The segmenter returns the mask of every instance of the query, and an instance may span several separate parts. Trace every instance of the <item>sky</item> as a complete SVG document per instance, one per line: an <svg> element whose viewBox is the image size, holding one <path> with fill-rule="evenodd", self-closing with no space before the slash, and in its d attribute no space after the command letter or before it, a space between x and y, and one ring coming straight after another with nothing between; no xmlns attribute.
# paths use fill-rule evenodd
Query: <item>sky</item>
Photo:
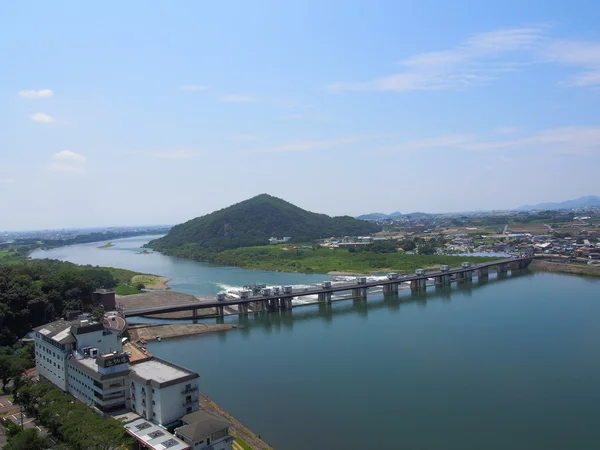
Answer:
<svg viewBox="0 0 600 450"><path fill-rule="evenodd" d="M335 215L401 211L445 212L502 209L597 194L600 157L600 5L596 0L410 1L201 1L55 2L25 0L0 4L0 230L179 223L262 193L275 195L308 210Z"/></svg>

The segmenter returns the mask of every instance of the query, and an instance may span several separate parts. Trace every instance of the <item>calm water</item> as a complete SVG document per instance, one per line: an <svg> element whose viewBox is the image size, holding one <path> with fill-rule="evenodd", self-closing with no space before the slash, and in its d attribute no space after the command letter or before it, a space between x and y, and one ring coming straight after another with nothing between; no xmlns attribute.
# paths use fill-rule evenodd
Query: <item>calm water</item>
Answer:
<svg viewBox="0 0 600 450"><path fill-rule="evenodd" d="M370 296L366 302L348 301L334 303L332 307L306 306L288 312L228 319L245 327L228 332L152 343L149 349L156 355L200 372L203 391L278 449L487 449L598 449L600 443L600 281L556 274L528 273L443 290L432 288L420 296L404 290L398 297ZM255 281L290 283L295 274L251 272L170 259L160 255L130 255L118 245L106 260L99 257L97 245L85 245L53 250L51 256L78 262L112 265L173 276L175 289L204 294L219 283L230 285ZM318 281L322 276L298 278L299 283Z"/></svg>

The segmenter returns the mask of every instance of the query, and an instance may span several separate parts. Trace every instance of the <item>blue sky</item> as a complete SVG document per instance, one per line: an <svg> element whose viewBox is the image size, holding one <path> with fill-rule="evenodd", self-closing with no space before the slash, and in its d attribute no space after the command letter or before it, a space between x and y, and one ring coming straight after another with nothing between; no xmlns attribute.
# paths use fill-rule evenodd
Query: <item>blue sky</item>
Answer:
<svg viewBox="0 0 600 450"><path fill-rule="evenodd" d="M0 230L108 225L178 223L266 191L309 210L331 214L403 211L445 212L503 208L599 193L597 180L600 155L600 5L593 1L531 1L304 1L51 2L3 2L0 11Z"/></svg>

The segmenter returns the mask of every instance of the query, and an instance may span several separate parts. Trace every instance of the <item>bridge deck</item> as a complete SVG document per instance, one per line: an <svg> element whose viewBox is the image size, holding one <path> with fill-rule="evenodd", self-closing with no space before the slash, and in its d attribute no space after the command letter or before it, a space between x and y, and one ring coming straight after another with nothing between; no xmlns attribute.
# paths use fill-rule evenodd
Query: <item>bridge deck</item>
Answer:
<svg viewBox="0 0 600 450"><path fill-rule="evenodd" d="M245 299L226 300L220 301L216 300L201 301L201 302L161 306L155 306L148 308L134 309L124 312L125 317L130 317L162 313L194 310L199 309L233 306L241 304L279 299L286 299L322 293L334 293L353 289L368 288L431 278L447 275L452 275L469 271L474 271L479 269L517 262L532 259L526 257L497 260L487 263L475 264L468 268L458 268L445 271L428 272L423 275L405 275L393 280L382 280L369 282L361 284L350 282L336 285L329 288L314 287L294 292L290 294L279 294L267 296L251 296Z"/></svg>

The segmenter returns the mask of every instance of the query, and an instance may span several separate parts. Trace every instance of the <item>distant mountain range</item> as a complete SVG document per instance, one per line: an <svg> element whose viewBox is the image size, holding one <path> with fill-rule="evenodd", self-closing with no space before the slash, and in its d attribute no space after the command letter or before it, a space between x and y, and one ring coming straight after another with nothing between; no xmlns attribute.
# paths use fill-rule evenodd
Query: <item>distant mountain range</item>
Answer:
<svg viewBox="0 0 600 450"><path fill-rule="evenodd" d="M400 212L394 212L390 214L378 213L371 213L358 216L357 219L366 220L370 220L374 221L377 220L394 219L409 218L407 217L414 218L420 218L429 217L434 214L430 214L421 212L416 212L407 214L403 214Z"/></svg>
<svg viewBox="0 0 600 450"><path fill-rule="evenodd" d="M516 208L516 210L546 210L569 209L592 207L596 206L600 208L600 197L591 195L561 202L552 202L542 203L534 205L527 205Z"/></svg>

